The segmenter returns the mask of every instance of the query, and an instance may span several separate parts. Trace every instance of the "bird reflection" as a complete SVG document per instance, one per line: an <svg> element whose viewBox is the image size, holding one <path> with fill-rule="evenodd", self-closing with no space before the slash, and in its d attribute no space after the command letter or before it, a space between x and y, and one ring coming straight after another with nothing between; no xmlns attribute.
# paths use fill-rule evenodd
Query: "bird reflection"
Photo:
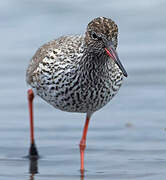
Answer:
<svg viewBox="0 0 166 180"><path fill-rule="evenodd" d="M38 172L38 158L34 157L35 158L32 157L30 158L29 159L29 170L30 176L29 180L35 180L35 176ZM84 180L84 175L85 177L84 173L84 170L80 170L80 180Z"/></svg>
<svg viewBox="0 0 166 180"><path fill-rule="evenodd" d="M84 170L80 170L80 180L84 180Z"/></svg>
<svg viewBox="0 0 166 180"><path fill-rule="evenodd" d="M30 158L29 161L29 170L30 176L30 180L34 180L35 173L36 175L38 172L38 158Z"/></svg>

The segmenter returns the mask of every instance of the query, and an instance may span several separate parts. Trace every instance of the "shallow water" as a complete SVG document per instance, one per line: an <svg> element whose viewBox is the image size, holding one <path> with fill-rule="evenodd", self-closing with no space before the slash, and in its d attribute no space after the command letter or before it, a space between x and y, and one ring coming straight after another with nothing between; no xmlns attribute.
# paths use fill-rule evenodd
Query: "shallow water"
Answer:
<svg viewBox="0 0 166 180"><path fill-rule="evenodd" d="M65 180L82 179L80 180L99 179L105 180L112 179L134 179L149 180L164 179L166 175L166 123L165 119L166 115L166 60L165 62L166 38L165 33L166 23L165 19L166 13L165 9L166 3L164 0L141 0L137 2L131 0L103 1L73 0L69 2L62 0L45 0L37 1L13 0L0 1L0 24L1 28L0 59L1 64L0 69L0 118L1 122L0 129L0 179L7 179L17 180L21 179L50 180L54 179ZM82 128L84 123L85 115L83 114L65 113L55 109L38 98L35 99L35 133L37 146L41 157L38 161L38 174L34 175L29 174L29 160L24 157L28 154L29 142L29 125L26 93L27 89L25 81L25 73L28 62L40 45L61 35L68 34L78 34L83 33L88 22L96 16L104 16L111 17L118 23L120 32L118 52L121 60L126 68L129 75L117 96L104 108L93 115L89 128L85 158L85 177L80 177L79 166L80 165L78 144L82 133Z"/></svg>

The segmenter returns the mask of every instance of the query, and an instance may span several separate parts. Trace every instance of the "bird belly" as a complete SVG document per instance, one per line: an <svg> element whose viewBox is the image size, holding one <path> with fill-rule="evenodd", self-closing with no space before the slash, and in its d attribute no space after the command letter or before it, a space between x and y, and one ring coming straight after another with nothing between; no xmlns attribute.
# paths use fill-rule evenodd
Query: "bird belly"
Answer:
<svg viewBox="0 0 166 180"><path fill-rule="evenodd" d="M69 81L65 82L61 81L58 85L53 83L49 85L48 84L43 87L38 86L37 90L37 94L43 99L56 108L65 111L71 112L90 113L94 112L98 110L108 103L114 96L117 93L118 89L114 90L112 88L112 83L107 84L107 86L103 85L103 86L96 84L94 85L96 86L90 85L91 86L82 85L75 79L73 79L73 81L69 83Z"/></svg>
<svg viewBox="0 0 166 180"><path fill-rule="evenodd" d="M54 106L54 107L63 111L74 112L86 113L89 112L94 112L98 110L108 103L112 98L112 97L116 94L110 91L112 90L104 90L97 93L94 89L89 89L89 91L87 92L82 92L79 90L78 92L76 89L71 92L66 92L67 87L58 92L55 89L51 88L48 90L43 91L38 90L37 93L39 96L50 104Z"/></svg>

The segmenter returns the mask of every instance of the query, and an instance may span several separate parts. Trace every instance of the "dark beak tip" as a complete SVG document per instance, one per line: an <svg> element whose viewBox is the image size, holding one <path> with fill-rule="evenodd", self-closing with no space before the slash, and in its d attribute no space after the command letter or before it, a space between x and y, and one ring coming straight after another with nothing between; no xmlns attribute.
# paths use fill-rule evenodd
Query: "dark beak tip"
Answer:
<svg viewBox="0 0 166 180"><path fill-rule="evenodd" d="M124 75L127 79L128 76L127 71L126 73L125 71Z"/></svg>
<svg viewBox="0 0 166 180"><path fill-rule="evenodd" d="M107 53L115 62L121 70L123 74L127 79L128 75L126 71L120 61L118 55L115 50L114 47L113 49L111 45L109 48L105 48L105 49Z"/></svg>

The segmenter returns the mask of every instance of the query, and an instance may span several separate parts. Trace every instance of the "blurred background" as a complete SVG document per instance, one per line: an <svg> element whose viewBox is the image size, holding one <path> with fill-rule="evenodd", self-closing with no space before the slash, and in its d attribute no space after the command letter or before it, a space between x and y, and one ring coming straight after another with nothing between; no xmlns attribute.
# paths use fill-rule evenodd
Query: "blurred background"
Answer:
<svg viewBox="0 0 166 180"><path fill-rule="evenodd" d="M97 1L93 0L72 0L68 1L62 0L6 0L0 2L0 71L0 179L29 179L33 178L29 174L29 160L23 157L28 154L29 142L29 122L27 100L27 86L25 80L25 72L30 59L41 45L62 35L81 34L85 32L87 24L95 17L103 16L111 18L119 25L119 38L118 51L121 61L129 75L118 94L109 104L99 111L94 114L91 121L88 134L85 164L86 172L84 179L147 179L152 180L157 178L162 180L166 175L166 59L166 0L141 0L137 1L129 0L118 0L114 1L110 0ZM85 114L68 113L57 110L52 107L37 97L34 102L35 118L35 132L37 147L42 158L38 162L38 174L34 177L36 180L45 179L80 179L79 166L79 150L78 145L81 137Z"/></svg>

